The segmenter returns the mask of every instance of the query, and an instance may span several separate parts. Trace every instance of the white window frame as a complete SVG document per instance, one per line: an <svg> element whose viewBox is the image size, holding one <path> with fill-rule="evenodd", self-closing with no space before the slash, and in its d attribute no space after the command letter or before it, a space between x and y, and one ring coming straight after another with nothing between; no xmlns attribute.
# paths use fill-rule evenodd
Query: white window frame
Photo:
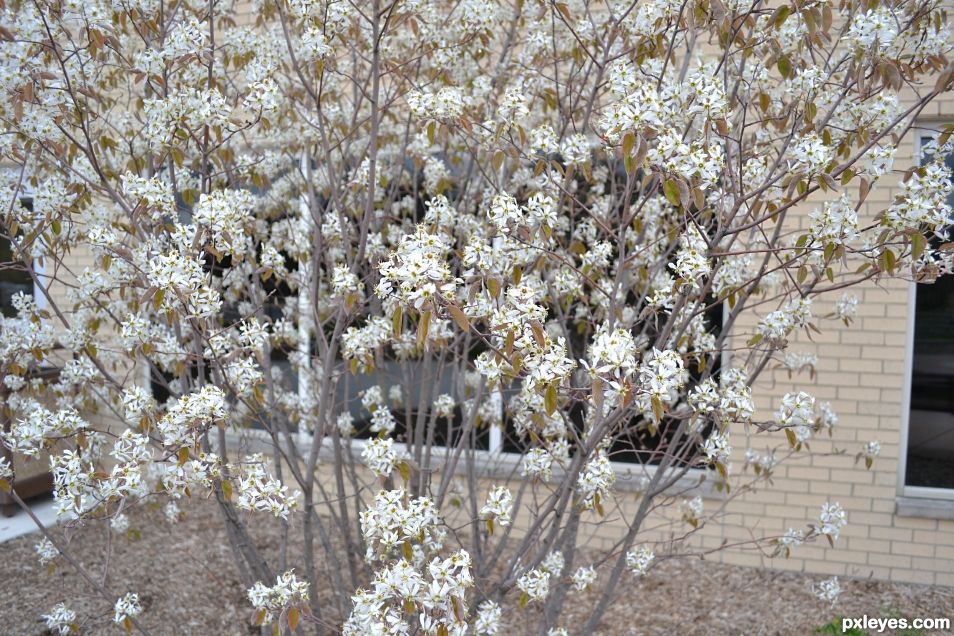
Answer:
<svg viewBox="0 0 954 636"><path fill-rule="evenodd" d="M897 476L897 493L899 497L908 498L947 501L954 501L954 488L936 488L920 486L910 486L906 484L906 475L908 451L909 431L911 420L911 401L913 370L917 282L911 281L909 285L906 325L905 350L901 411L901 428L899 440L899 450ZM914 127L914 158L920 163L923 138L928 137L936 138L940 132L934 128L926 128L932 124L926 122L923 126Z"/></svg>
<svg viewBox="0 0 954 636"><path fill-rule="evenodd" d="M464 452L472 452L480 478L519 479L519 467L522 460L522 453L503 451L503 432L499 426L493 425L489 432L489 448ZM690 468L669 490L669 494L700 495L707 499L726 499L729 493L718 489L710 471L702 468ZM610 461L617 478L615 488L622 492L641 492L644 481L651 480L659 466L617 461ZM246 429L240 433L228 432L229 445L236 444L243 436L248 450L259 452L270 452L271 439L267 431L259 429ZM359 458L369 439L350 438L345 442L353 458ZM303 430L295 434L295 442L299 450L306 453L310 449L313 433ZM731 333L720 359L722 368L729 368L731 361ZM332 462L335 458L334 449L323 442L318 452L321 459ZM436 445L431 448L430 455L434 460L448 455L448 447ZM503 398L498 388L492 392L494 399L498 399L503 410ZM722 308L723 327L728 317L727 304L723 301ZM466 470L468 462L458 462L456 472ZM562 476L562 469L554 465L554 476Z"/></svg>

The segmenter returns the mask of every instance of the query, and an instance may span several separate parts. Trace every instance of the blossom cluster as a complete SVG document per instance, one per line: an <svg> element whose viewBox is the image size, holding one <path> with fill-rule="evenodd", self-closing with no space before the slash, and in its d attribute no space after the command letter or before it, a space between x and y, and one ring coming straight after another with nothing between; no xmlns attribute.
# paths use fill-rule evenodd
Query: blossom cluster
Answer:
<svg viewBox="0 0 954 636"><path fill-rule="evenodd" d="M438 294L452 297L455 286L446 258L450 245L446 235L429 233L424 226L419 226L414 234L409 234L402 237L400 244L387 261L381 263L379 270L382 278L375 291L380 298L387 298L394 294L405 304L419 310L427 303L432 302Z"/></svg>
<svg viewBox="0 0 954 636"><path fill-rule="evenodd" d="M510 490L502 486L496 486L492 488L487 497L487 501L481 509L479 515L490 523L492 521L503 527L510 526L512 519L511 515L513 508L513 496Z"/></svg>
<svg viewBox="0 0 954 636"><path fill-rule="evenodd" d="M235 480L235 484L237 493L236 504L240 509L267 512L287 520L289 514L297 505L297 498L300 493L289 494L287 486L269 474L265 468L265 458L260 455L251 455L242 466L242 471Z"/></svg>
<svg viewBox="0 0 954 636"><path fill-rule="evenodd" d="M247 590L247 597L258 614L257 620L261 624L268 624L274 622L282 612L293 607L306 605L309 599L309 583L301 580L295 575L293 569L277 576L275 585L268 586L260 581Z"/></svg>

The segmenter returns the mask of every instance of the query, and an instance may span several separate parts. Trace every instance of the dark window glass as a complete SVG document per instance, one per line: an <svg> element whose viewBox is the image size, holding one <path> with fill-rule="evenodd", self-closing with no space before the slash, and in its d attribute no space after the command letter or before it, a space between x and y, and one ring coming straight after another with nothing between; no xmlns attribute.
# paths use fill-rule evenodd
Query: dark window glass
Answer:
<svg viewBox="0 0 954 636"><path fill-rule="evenodd" d="M954 489L954 276L941 276L934 281L917 284L911 390L905 484L911 486ZM949 155L944 162L954 170L954 155ZM921 138L922 148L928 145L932 137Z"/></svg>
<svg viewBox="0 0 954 636"><path fill-rule="evenodd" d="M419 362L404 366L394 361L385 361L381 368L369 375L349 375L338 384L338 401L352 416L356 439L368 439L379 435L371 430L372 421L370 413L362 406L362 394L373 386L383 387L382 396L390 408L395 421L395 428L391 436L398 442L414 442L419 434L422 440L433 439L433 447L459 446L465 423L463 411L459 403L450 417L438 417L429 410L422 412L417 408L421 401L421 389L429 385L430 402L443 393L454 395L452 378L449 373L441 373L438 377L434 368L425 369ZM490 449L490 427L486 424L479 424L468 432L470 439L464 442L465 447L486 450ZM394 404L390 396L390 389L393 385L405 387L411 392L409 405Z"/></svg>
<svg viewBox="0 0 954 636"><path fill-rule="evenodd" d="M673 441L680 422L664 417L657 430L652 430L642 418L635 418L617 434L610 449L610 457L615 462L658 465L666 453L674 452ZM709 332L717 337L721 334L723 318L723 304L710 297L706 300L709 306L706 312L706 321L709 326ZM717 354L707 359L706 363L711 369L712 378L718 379L721 366L721 357ZM690 381L688 385L693 386L700 381L701 374L695 364L689 364ZM684 465L692 461L700 451L697 445L693 452L675 460L676 465ZM703 437L708 437L714 425L708 423L702 431ZM686 443L684 436L675 446L680 447Z"/></svg>
<svg viewBox="0 0 954 636"><path fill-rule="evenodd" d="M652 430L642 416L636 416L624 425L617 427L608 452L610 459L614 462L655 465L659 464L666 452L671 452L673 439L679 422L665 417L656 430ZM506 416L502 451L507 452L524 453L535 445L529 438L520 436L511 418ZM709 297L705 314L708 331L717 337L721 334L723 319L723 304ZM584 414L581 406L577 404L566 413L568 423L580 435L584 429ZM717 353L708 357L706 361L711 377L718 379L722 359ZM702 375L695 363L688 367L690 378L689 383L690 387L698 383ZM691 461L698 452L698 447L694 453L678 459L676 463L681 466ZM713 427L710 423L703 430L703 437L707 436ZM504 394L509 398L517 389L512 389ZM686 443L683 437L677 445Z"/></svg>
<svg viewBox="0 0 954 636"><path fill-rule="evenodd" d="M33 282L28 269L28 265L14 258L10 239L0 235L0 311L4 316L11 317L16 314L12 304L12 297L19 292L32 296L34 292ZM22 200L23 205L32 210L32 200Z"/></svg>

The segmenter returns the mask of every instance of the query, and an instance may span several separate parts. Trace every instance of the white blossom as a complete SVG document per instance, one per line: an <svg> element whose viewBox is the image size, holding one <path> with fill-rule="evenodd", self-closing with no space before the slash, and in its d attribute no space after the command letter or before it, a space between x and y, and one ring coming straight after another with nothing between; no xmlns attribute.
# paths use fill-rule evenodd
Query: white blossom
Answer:
<svg viewBox="0 0 954 636"><path fill-rule="evenodd" d="M386 477L391 474L400 461L399 451L394 448L392 439L388 438L377 438L369 441L364 447L361 454L362 459L369 470L380 477Z"/></svg>
<svg viewBox="0 0 954 636"><path fill-rule="evenodd" d="M499 633L501 616L502 612L501 607L493 601L488 600L481 603L478 607L477 617L475 623L475 631L478 635L495 636Z"/></svg>
<svg viewBox="0 0 954 636"><path fill-rule="evenodd" d="M821 600L830 603L833 607L842 591L837 576L828 579L824 580L819 583L816 589L813 585L813 590L816 596Z"/></svg>
<svg viewBox="0 0 954 636"><path fill-rule="evenodd" d="M309 583L298 579L292 569L278 576L274 585L268 587L260 581L247 590L247 596L250 602L257 612L261 614L261 622L265 624L272 623L282 611L290 607L298 606L306 604L309 598Z"/></svg>
<svg viewBox="0 0 954 636"><path fill-rule="evenodd" d="M819 519L820 523L818 530L819 533L830 537L833 541L838 539L840 532L847 523L847 517L846 513L839 503L826 502L822 506Z"/></svg>
<svg viewBox="0 0 954 636"><path fill-rule="evenodd" d="M36 544L34 548L38 556L41 565L46 565L58 557L60 553L54 545L48 538L44 537Z"/></svg>
<svg viewBox="0 0 954 636"><path fill-rule="evenodd" d="M61 636L65 636L73 632L76 619L76 615L75 611L71 610L63 603L59 603L51 609L49 614L42 616L48 630Z"/></svg>
<svg viewBox="0 0 954 636"><path fill-rule="evenodd" d="M573 573L572 579L574 588L578 591L583 591L591 587L597 577L596 569L591 566L582 566Z"/></svg>
<svg viewBox="0 0 954 636"><path fill-rule="evenodd" d="M530 601L544 601L549 593L550 580L551 576L550 572L540 569L530 569L518 578L517 582L517 586Z"/></svg>
<svg viewBox="0 0 954 636"><path fill-rule="evenodd" d="M272 476L265 469L265 458L260 455L253 455L243 464L241 472L235 481L237 495L236 506L244 510L252 510L271 513L276 517L287 519L290 512L297 507L297 492L289 494L288 487Z"/></svg>
<svg viewBox="0 0 954 636"><path fill-rule="evenodd" d="M510 490L502 486L494 486L488 494L487 501L481 509L479 513L482 519L493 520L502 527L506 527L510 525L512 520L511 515L513 507L513 496Z"/></svg>
<svg viewBox="0 0 954 636"><path fill-rule="evenodd" d="M140 602L139 595L135 593L128 593L117 600L114 606L114 622L121 625L129 619L133 619L142 613L142 608Z"/></svg>
<svg viewBox="0 0 954 636"><path fill-rule="evenodd" d="M728 435L715 431L702 443L702 450L709 462L725 464L728 460L732 448L729 444Z"/></svg>
<svg viewBox="0 0 954 636"><path fill-rule="evenodd" d="M628 551L625 558L627 568L636 576L643 576L648 570L655 557L654 552L645 546L638 546Z"/></svg>

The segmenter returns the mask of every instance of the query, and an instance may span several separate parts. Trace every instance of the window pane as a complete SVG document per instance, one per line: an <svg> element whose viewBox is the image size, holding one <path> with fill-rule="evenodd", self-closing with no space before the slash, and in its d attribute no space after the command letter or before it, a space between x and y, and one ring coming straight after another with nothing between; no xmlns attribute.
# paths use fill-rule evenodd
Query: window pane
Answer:
<svg viewBox="0 0 954 636"><path fill-rule="evenodd" d="M954 489L954 276L941 276L932 283L918 284L916 290L916 305L907 455L905 483L910 486ZM929 158L934 150L934 136L921 136L920 141L922 163ZM948 168L954 168L954 154L944 158ZM931 243L936 244L939 239L932 236Z"/></svg>
<svg viewBox="0 0 954 636"><path fill-rule="evenodd" d="M914 356L911 373L911 409L908 428L908 453L905 483L909 486L924 486L932 488L954 488L954 276L942 276L933 283L918 285L914 324Z"/></svg>
<svg viewBox="0 0 954 636"><path fill-rule="evenodd" d="M954 276L941 276L933 284L917 284L911 395L906 472L906 485L940 488L954 488Z"/></svg>
<svg viewBox="0 0 954 636"><path fill-rule="evenodd" d="M17 292L22 292L28 295L33 295L33 285L32 280L23 263L14 261L10 242L4 238L0 237L0 311L5 316L10 317L16 315L11 300Z"/></svg>
<svg viewBox="0 0 954 636"><path fill-rule="evenodd" d="M914 358L911 376L911 410L908 434L908 454L906 482L908 486L927 486L933 488L954 488L954 276L943 276L932 284L922 284L917 287L917 311L914 323Z"/></svg>

